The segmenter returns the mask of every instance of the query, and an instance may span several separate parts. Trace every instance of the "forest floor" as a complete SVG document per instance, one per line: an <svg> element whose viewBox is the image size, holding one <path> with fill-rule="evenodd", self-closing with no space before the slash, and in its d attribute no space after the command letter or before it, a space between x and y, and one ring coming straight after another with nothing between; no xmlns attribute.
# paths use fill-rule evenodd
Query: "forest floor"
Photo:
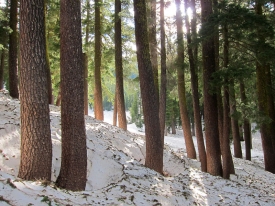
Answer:
<svg viewBox="0 0 275 206"><path fill-rule="evenodd" d="M73 192L57 188L54 184L60 170L61 158L61 144L60 107L50 106L51 130L53 149L52 172L52 183L46 184L42 181L23 181L17 177L20 160L20 101L11 99L7 92L1 91L0 98L0 205L12 205L16 206L39 205L146 205L169 205L173 206L202 205L275 205L275 175L264 170L262 149L259 132L253 133L252 161L234 158L236 175L230 175L230 181L200 171L200 164L198 160L193 160L186 157L185 145L182 131L178 130L178 134L165 137L164 162L164 170L167 176L163 176L156 172L144 167L145 148L144 133L138 131L134 125L128 125L130 131L124 131L105 122L98 121L90 116L85 116L86 122L88 165L86 190L81 192ZM107 122L111 120L111 112L105 112L105 118Z"/></svg>

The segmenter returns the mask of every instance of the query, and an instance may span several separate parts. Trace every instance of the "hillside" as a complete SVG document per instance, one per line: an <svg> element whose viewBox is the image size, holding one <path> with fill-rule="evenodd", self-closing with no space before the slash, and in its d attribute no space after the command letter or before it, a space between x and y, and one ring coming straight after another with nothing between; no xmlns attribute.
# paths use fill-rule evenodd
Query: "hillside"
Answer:
<svg viewBox="0 0 275 206"><path fill-rule="evenodd" d="M56 188L54 182L59 173L61 160L61 148L60 107L50 106L52 144L53 142L52 183L48 184L39 180L35 182L23 181L17 177L20 159L20 101L11 99L7 92L1 90L0 98L0 205L13 205L17 206L36 205L161 205L243 205L275 205L275 176L263 169L261 146L259 136L256 132L253 137L253 162L234 158L236 175L231 175L230 180L225 180L220 177L212 176L199 170L199 162L185 157L184 140L181 135L177 135L166 137L166 143L164 154L164 170L167 176L163 176L145 167L144 162L145 147L144 136L124 131L107 123L98 121L90 116L86 116L87 147L88 155L88 166L86 190L81 192L73 192Z"/></svg>

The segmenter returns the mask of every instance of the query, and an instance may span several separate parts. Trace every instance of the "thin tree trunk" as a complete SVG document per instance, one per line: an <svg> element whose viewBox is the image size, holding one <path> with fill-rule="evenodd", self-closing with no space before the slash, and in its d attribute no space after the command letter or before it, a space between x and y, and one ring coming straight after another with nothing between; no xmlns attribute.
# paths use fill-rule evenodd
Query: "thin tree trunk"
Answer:
<svg viewBox="0 0 275 206"><path fill-rule="evenodd" d="M244 134L245 145L246 155L246 160L250 160L251 162L251 136L250 125L249 121L245 116L244 118L243 124ZM247 104L247 98L245 92L245 86L243 81L241 81L240 84L240 89L241 99L242 103Z"/></svg>
<svg viewBox="0 0 275 206"><path fill-rule="evenodd" d="M222 137L220 137L222 148L223 170L223 178L228 179L229 179L230 175L231 174L235 174L234 167L234 166L231 153L229 137L230 137L230 106L229 89L229 85L228 87L229 82L228 77L225 77L224 93L223 98L223 130L222 128L223 133ZM228 33L228 29L227 24L225 24L223 30L224 43L223 46L223 64L224 68L227 68L229 63L229 48Z"/></svg>
<svg viewBox="0 0 275 206"><path fill-rule="evenodd" d="M231 115L233 115L231 118L232 132L234 148L234 156L237 158L242 158L241 140L239 130L238 120L234 117L234 113L236 113L236 100L235 93L234 84L232 81L230 88L231 98L230 105Z"/></svg>
<svg viewBox="0 0 275 206"><path fill-rule="evenodd" d="M122 53L122 49L121 28L121 19L120 15L121 9L121 1L119 0L115 0L115 59L116 87L116 102L118 117L118 121L119 127L123 129L123 130L127 130L127 124L125 106L124 94L123 77Z"/></svg>
<svg viewBox="0 0 275 206"><path fill-rule="evenodd" d="M58 94L56 102L56 106L61 106L61 84L60 82Z"/></svg>
<svg viewBox="0 0 275 206"><path fill-rule="evenodd" d="M103 107L102 93L101 74L101 49L101 37L101 7L102 1L100 0L95 0L95 52L94 61L95 65L94 76L95 80L94 97L94 106L95 118L99 120L104 120Z"/></svg>
<svg viewBox="0 0 275 206"><path fill-rule="evenodd" d="M137 51L138 68L139 72L141 93L145 127L146 145L146 154L145 165L150 168L160 173L164 172L163 171L163 151L161 134L159 117L158 110L158 105L156 91L154 83L153 75L153 71L150 58L149 49L148 33L146 11L146 7L145 0L134 0L134 8L135 32Z"/></svg>
<svg viewBox="0 0 275 206"><path fill-rule="evenodd" d="M207 161L205 147L202 129L201 117L200 110L199 99L198 84L197 65L197 59L198 51L197 46L192 50L191 46L192 40L191 36L189 35L190 31L189 27L189 20L186 24L187 28L187 33L188 51L190 68L191 78L192 97L194 112L194 117L196 129L196 135L199 154L199 158L201 163L201 169L203 172L207 172ZM191 27L193 39L193 41L196 40L197 35L196 28L196 13L195 0L192 0L191 3L193 12L193 18L191 22Z"/></svg>
<svg viewBox="0 0 275 206"><path fill-rule="evenodd" d="M44 9L45 21L44 25L45 23L45 33L46 49L46 69L47 73L48 89L48 103L50 104L54 104L54 100L52 92L52 84L51 77L50 64L48 50L48 37L46 32L47 30L46 18L47 14L47 0L45 0L44 3Z"/></svg>
<svg viewBox="0 0 275 206"><path fill-rule="evenodd" d="M51 180L52 156L52 148L50 124L47 83L46 62L45 44L44 13L44 0L36 0L35 7L32 0L20 0L20 57L21 61L20 80L20 99L21 135L21 156L18 177L27 180Z"/></svg>
<svg viewBox="0 0 275 206"><path fill-rule="evenodd" d="M215 38L211 37L203 41L202 46L203 71L203 78L204 86L203 90L204 100L204 108L205 130L206 142L207 164L207 172L213 175L222 176L222 167L220 153L221 155L220 148L219 135L218 122L217 99L217 95L210 93L210 87L209 83L210 83L212 79L212 75L215 71L215 56L214 39ZM212 0L201 0L202 24L209 22L209 17L212 13ZM214 32L214 26L208 28Z"/></svg>
<svg viewBox="0 0 275 206"><path fill-rule="evenodd" d="M180 109L180 113L181 117L183 130L184 134L184 137L186 145L187 157L194 159L196 159L196 153L191 133L190 121L189 120L187 109L185 91L185 87L184 66L184 55L183 34L183 25L181 13L180 8L180 0L175 1L177 9L176 14L177 36L177 44L178 42L177 51L177 62L178 92Z"/></svg>
<svg viewBox="0 0 275 206"><path fill-rule="evenodd" d="M82 56L83 65L84 73L84 115L88 115L88 110L89 106L88 101L88 79L87 81L88 77L88 57L86 53L83 53Z"/></svg>
<svg viewBox="0 0 275 206"><path fill-rule="evenodd" d="M113 118L113 126L117 126L117 95L115 91L114 105Z"/></svg>
<svg viewBox="0 0 275 206"><path fill-rule="evenodd" d="M18 0L11 0L10 3L10 27L12 30L12 31L9 36L9 86L10 96L14 98L19 98L18 85L17 63L17 40L18 42L17 33L18 12Z"/></svg>
<svg viewBox="0 0 275 206"><path fill-rule="evenodd" d="M166 54L165 35L165 31L164 12L164 0L161 0L160 3L160 18L161 38L161 86L160 90L159 113L160 122L161 134L163 146L164 146L164 137L166 109L166 88L167 82L166 69L167 71L166 64Z"/></svg>
<svg viewBox="0 0 275 206"><path fill-rule="evenodd" d="M3 48L1 54L1 58L0 62L1 60L0 64L1 62L0 69L0 89L1 91L4 87L4 62L6 55L5 56L5 51Z"/></svg>

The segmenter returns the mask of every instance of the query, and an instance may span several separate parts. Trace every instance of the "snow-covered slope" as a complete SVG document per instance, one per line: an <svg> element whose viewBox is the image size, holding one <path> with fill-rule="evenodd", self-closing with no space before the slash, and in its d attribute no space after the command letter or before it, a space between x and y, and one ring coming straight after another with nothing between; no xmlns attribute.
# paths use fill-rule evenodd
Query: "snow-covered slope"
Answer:
<svg viewBox="0 0 275 206"><path fill-rule="evenodd" d="M19 101L11 99L6 92L0 92L0 205L14 205L18 206L35 205L174 205L271 205L275 205L275 175L264 171L260 151L256 163L234 158L236 175L231 175L231 180L227 180L204 173L199 170L199 162L185 157L184 141L182 136L166 137L166 144L164 154L164 170L167 176L163 176L145 167L144 162L145 147L144 136L124 131L107 123L98 121L86 115L87 148L88 152L88 165L86 190L81 192L73 192L59 189L52 183L23 181L17 177L20 159L20 112ZM60 107L50 106L52 141L53 145L52 180L54 182L60 170L61 154Z"/></svg>

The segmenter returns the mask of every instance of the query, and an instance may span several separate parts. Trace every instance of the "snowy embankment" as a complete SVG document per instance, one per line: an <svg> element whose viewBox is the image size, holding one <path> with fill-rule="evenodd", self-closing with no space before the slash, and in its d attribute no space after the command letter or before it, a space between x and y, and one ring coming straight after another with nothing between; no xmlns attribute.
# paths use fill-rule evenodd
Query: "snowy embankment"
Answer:
<svg viewBox="0 0 275 206"><path fill-rule="evenodd" d="M33 205L174 205L275 205L275 175L264 171L260 152L255 162L251 162L240 159L234 159L236 171L236 175L231 175L231 180L227 180L204 173L199 170L199 161L185 158L184 139L180 134L172 137L166 137L166 144L164 154L164 170L167 176L165 177L145 167L144 162L145 147L144 136L124 131L107 123L98 121L86 115L87 148L88 154L88 165L86 190L81 192L73 192L60 189L55 187L54 183L46 184L40 181L33 182L23 181L17 177L20 159L20 112L19 101L11 99L6 92L0 92L0 205L14 205L18 206ZM59 107L50 106L52 139L53 147L52 174L52 181L55 181L60 169L61 157L61 135Z"/></svg>

